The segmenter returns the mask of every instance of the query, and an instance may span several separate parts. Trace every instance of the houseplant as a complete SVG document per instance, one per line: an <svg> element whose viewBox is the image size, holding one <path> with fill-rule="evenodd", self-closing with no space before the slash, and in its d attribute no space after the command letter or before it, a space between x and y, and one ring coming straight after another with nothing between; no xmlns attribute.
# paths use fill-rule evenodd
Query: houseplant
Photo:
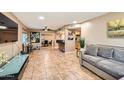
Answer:
<svg viewBox="0 0 124 93"><path fill-rule="evenodd" d="M85 38L81 38L80 41L80 47L81 49L85 47Z"/></svg>

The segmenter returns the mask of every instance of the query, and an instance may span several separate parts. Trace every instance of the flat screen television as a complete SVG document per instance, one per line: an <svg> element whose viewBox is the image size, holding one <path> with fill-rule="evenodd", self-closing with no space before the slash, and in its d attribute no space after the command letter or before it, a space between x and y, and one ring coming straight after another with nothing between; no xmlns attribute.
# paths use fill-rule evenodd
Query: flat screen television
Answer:
<svg viewBox="0 0 124 93"><path fill-rule="evenodd" d="M13 21L12 20L1 13L0 14L0 44L3 43L14 42L18 41L18 24Z"/></svg>

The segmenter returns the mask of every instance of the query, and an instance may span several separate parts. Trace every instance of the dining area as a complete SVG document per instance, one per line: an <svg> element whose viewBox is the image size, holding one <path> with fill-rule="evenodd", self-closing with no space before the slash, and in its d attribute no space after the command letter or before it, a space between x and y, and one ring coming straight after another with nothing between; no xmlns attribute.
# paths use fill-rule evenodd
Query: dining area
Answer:
<svg viewBox="0 0 124 93"><path fill-rule="evenodd" d="M47 47L52 46L52 40L43 40L41 44L42 47Z"/></svg>

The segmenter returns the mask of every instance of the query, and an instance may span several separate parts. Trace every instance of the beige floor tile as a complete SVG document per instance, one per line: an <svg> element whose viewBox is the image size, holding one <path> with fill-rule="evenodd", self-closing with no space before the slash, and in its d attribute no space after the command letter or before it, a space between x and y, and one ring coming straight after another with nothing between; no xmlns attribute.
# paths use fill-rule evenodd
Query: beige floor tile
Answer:
<svg viewBox="0 0 124 93"><path fill-rule="evenodd" d="M98 77L98 76L87 69L83 67L80 66L79 62L79 58L76 57L76 53L63 53L58 50L59 49L54 49L50 47L46 48L41 48L41 50L36 50L32 52L34 53L31 53L29 58L29 62L27 66L23 75L22 80L99 80L102 78Z"/></svg>

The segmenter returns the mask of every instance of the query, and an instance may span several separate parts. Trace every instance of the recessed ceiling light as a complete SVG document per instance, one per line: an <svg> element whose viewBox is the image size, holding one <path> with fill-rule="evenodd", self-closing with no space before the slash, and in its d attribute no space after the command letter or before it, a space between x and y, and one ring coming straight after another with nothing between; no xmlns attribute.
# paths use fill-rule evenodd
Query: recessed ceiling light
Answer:
<svg viewBox="0 0 124 93"><path fill-rule="evenodd" d="M44 20L46 18L42 16L39 17L40 20Z"/></svg>
<svg viewBox="0 0 124 93"><path fill-rule="evenodd" d="M73 24L76 24L77 22L78 21L73 21Z"/></svg>

